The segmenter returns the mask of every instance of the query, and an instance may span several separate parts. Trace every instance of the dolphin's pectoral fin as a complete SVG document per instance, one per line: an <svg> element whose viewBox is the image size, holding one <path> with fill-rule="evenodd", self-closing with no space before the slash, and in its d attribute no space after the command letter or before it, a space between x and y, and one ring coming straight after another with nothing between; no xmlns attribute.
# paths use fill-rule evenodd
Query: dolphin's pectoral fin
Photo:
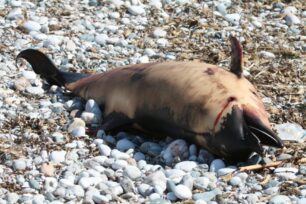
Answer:
<svg viewBox="0 0 306 204"><path fill-rule="evenodd" d="M133 122L133 120L129 118L129 117L122 113L118 112L112 112L104 118L101 129L103 129L105 131L111 131L127 125L131 125Z"/></svg>

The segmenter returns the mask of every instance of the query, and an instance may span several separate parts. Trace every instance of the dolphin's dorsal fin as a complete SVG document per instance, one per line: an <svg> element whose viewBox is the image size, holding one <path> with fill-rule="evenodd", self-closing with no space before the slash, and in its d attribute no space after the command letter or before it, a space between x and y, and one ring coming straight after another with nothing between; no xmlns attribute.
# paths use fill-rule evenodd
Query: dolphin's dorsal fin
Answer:
<svg viewBox="0 0 306 204"><path fill-rule="evenodd" d="M234 73L236 76L240 78L242 75L243 70L242 69L242 59L243 57L242 48L239 41L235 37L231 36L230 38L231 46L231 57L230 72Z"/></svg>

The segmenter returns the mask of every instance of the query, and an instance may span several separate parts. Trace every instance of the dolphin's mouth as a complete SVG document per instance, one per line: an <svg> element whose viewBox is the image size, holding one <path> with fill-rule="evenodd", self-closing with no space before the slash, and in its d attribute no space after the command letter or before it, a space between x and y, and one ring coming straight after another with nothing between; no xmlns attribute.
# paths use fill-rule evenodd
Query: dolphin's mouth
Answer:
<svg viewBox="0 0 306 204"><path fill-rule="evenodd" d="M259 118L257 118L254 114L250 114L246 111L244 111L235 104L232 108L232 112L226 116L223 121L220 130L216 132L214 136L210 140L211 147L210 148L214 153L225 158L226 160L234 162L241 161L246 161L253 152L255 152L261 155L263 154L263 149L262 145L272 146L280 148L284 146L280 138L269 128L264 125Z"/></svg>

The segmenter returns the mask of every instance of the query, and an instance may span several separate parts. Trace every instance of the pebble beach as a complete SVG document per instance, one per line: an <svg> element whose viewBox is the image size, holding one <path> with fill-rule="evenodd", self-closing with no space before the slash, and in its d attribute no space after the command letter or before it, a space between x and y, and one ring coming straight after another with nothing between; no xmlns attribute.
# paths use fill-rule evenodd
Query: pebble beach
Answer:
<svg viewBox="0 0 306 204"><path fill-rule="evenodd" d="M253 204L258 203L281 204L306 204L306 134L305 105L306 7L302 0L291 1L177 0L84 0L80 1L42 0L0 0L0 200L0 204L26 203L30 204L95 203L137 203L160 204L178 203L213 204ZM98 73L126 65L162 61L200 61L218 65L227 70L230 63L229 35L237 36L243 47L244 61L244 75L256 86L270 116L271 125L286 145L283 149L265 147L264 157L254 154L248 161L230 165L206 150L184 140L171 138L151 138L145 135L135 135L124 132L112 135L105 132L98 127L103 120L103 114L95 100L85 101L60 87L48 85L34 73L27 61L15 59L19 52L28 48L38 49L48 55L60 70L87 73ZM255 170L241 168L253 164L277 164Z"/></svg>

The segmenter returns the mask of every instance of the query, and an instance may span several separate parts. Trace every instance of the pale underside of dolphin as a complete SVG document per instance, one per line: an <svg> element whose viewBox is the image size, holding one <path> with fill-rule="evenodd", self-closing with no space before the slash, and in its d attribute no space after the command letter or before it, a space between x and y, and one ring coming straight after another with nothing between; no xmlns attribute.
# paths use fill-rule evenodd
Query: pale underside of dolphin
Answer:
<svg viewBox="0 0 306 204"><path fill-rule="evenodd" d="M262 154L262 144L277 147L282 147L282 141L273 133L263 104L255 88L242 74L242 50L237 38L231 37L232 56L230 72L215 65L197 62L161 62L131 65L110 70L104 73L89 75L59 71L48 57L38 50L28 49L21 52L17 57L26 59L32 66L35 72L45 79L48 83L63 86L75 94L85 99L94 99L100 106L104 114L104 120L100 127L106 131L110 131L125 126L129 126L147 133L182 138L195 143L215 154L224 158L229 161L242 161L247 159L253 151Z"/></svg>

